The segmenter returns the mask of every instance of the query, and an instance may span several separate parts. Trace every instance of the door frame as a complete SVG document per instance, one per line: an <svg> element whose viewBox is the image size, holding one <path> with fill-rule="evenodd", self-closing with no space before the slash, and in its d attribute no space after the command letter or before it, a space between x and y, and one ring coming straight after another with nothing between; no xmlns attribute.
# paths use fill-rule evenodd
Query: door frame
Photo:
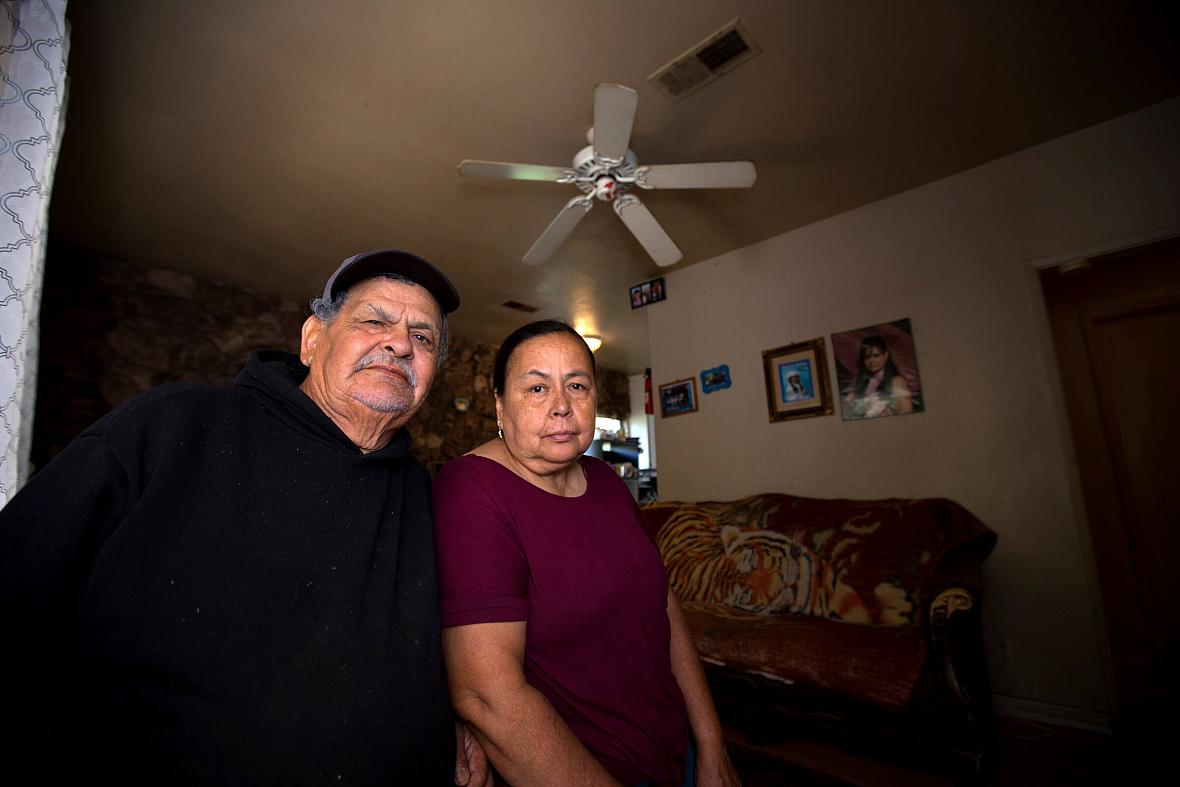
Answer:
<svg viewBox="0 0 1180 787"><path fill-rule="evenodd" d="M1039 308L1038 321L1039 338L1054 398L1057 404L1053 417L1068 461L1069 503L1081 549L1088 596L1091 603L1109 713L1112 721L1116 724L1124 717L1124 703L1118 692L1119 680L1118 667L1113 653L1111 627L1094 544L1094 531L1087 506L1057 350L1048 307L1041 283L1041 271L1067 263L1112 255L1163 241L1180 237L1180 223L1170 226L1074 250L1026 260L1027 283Z"/></svg>

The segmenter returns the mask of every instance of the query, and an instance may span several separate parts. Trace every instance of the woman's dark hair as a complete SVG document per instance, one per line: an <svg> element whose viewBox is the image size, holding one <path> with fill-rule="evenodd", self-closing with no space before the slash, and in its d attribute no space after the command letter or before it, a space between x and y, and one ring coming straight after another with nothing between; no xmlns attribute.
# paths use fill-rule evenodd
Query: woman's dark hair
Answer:
<svg viewBox="0 0 1180 787"><path fill-rule="evenodd" d="M594 356L580 334L570 324L557 320L542 320L526 324L509 335L500 346L495 357L493 371L493 390L498 396L503 394L507 367L515 350L523 343L531 339L547 335L563 333L576 338L585 348L590 361L591 374L595 374Z"/></svg>
<svg viewBox="0 0 1180 787"><path fill-rule="evenodd" d="M857 396L863 395L872 376L864 363L864 357L867 350L874 348L886 354L888 358L884 371L881 387L887 392L892 378L900 373L893 360L893 356L885 340L881 336L874 334L865 336L860 342L858 360L858 373L855 380L854 390Z"/></svg>

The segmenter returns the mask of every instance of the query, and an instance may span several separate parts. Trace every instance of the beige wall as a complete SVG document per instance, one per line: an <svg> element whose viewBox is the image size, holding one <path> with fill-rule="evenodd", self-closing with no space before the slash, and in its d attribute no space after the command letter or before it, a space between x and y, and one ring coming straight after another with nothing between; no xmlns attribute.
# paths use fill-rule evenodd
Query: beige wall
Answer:
<svg viewBox="0 0 1180 787"><path fill-rule="evenodd" d="M1101 655L1104 646L1075 474L1035 265L1180 232L1180 99L1173 100L668 275L668 301L648 307L654 385L688 376L725 362L731 367L733 387L701 397L700 412L656 422L661 499L727 499L765 490L823 497L946 496L961 502L1000 534L999 545L985 567L985 623L991 679L996 693L1071 708L1099 720L1107 705ZM760 351L823 335L831 365L830 333L905 317L912 319L927 412L860 422L841 422L840 415L769 424Z"/></svg>

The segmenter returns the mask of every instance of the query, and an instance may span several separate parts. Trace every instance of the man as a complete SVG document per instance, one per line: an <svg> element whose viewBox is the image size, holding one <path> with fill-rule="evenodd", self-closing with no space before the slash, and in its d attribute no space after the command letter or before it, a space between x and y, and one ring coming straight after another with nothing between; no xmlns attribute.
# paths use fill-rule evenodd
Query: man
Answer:
<svg viewBox="0 0 1180 787"><path fill-rule="evenodd" d="M410 455L405 425L423 403L447 348L446 314L458 308L459 296L448 278L428 262L406 252L383 250L350 257L333 274L303 327L300 357L273 351L255 352L231 389L177 383L158 388L121 405L82 434L0 511L0 619L4 627L6 725L22 729L2 767L29 769L45 784L65 775L112 776L123 782L166 784L441 784L466 781L469 741L463 729L457 756L442 664L428 475ZM487 777L483 760L473 763L472 784Z"/></svg>

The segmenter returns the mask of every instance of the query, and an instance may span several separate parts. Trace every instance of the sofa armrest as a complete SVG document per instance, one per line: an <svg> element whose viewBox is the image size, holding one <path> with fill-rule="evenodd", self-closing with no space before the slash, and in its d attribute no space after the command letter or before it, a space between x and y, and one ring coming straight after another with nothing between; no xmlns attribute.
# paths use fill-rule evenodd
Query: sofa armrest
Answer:
<svg viewBox="0 0 1180 787"><path fill-rule="evenodd" d="M931 659L930 670L937 673L940 679L936 681L936 695L931 699L944 711L956 717L965 728L973 728L990 723L990 697L985 667L977 595L964 587L949 587L938 594L928 608L929 640Z"/></svg>
<svg viewBox="0 0 1180 787"><path fill-rule="evenodd" d="M956 672L951 641L951 618L957 614L969 612L974 606L974 600L970 591L960 587L954 587L941 591L929 607L930 640L936 668L941 674L941 684L952 704L959 707L970 707L970 694L968 689L962 685Z"/></svg>

